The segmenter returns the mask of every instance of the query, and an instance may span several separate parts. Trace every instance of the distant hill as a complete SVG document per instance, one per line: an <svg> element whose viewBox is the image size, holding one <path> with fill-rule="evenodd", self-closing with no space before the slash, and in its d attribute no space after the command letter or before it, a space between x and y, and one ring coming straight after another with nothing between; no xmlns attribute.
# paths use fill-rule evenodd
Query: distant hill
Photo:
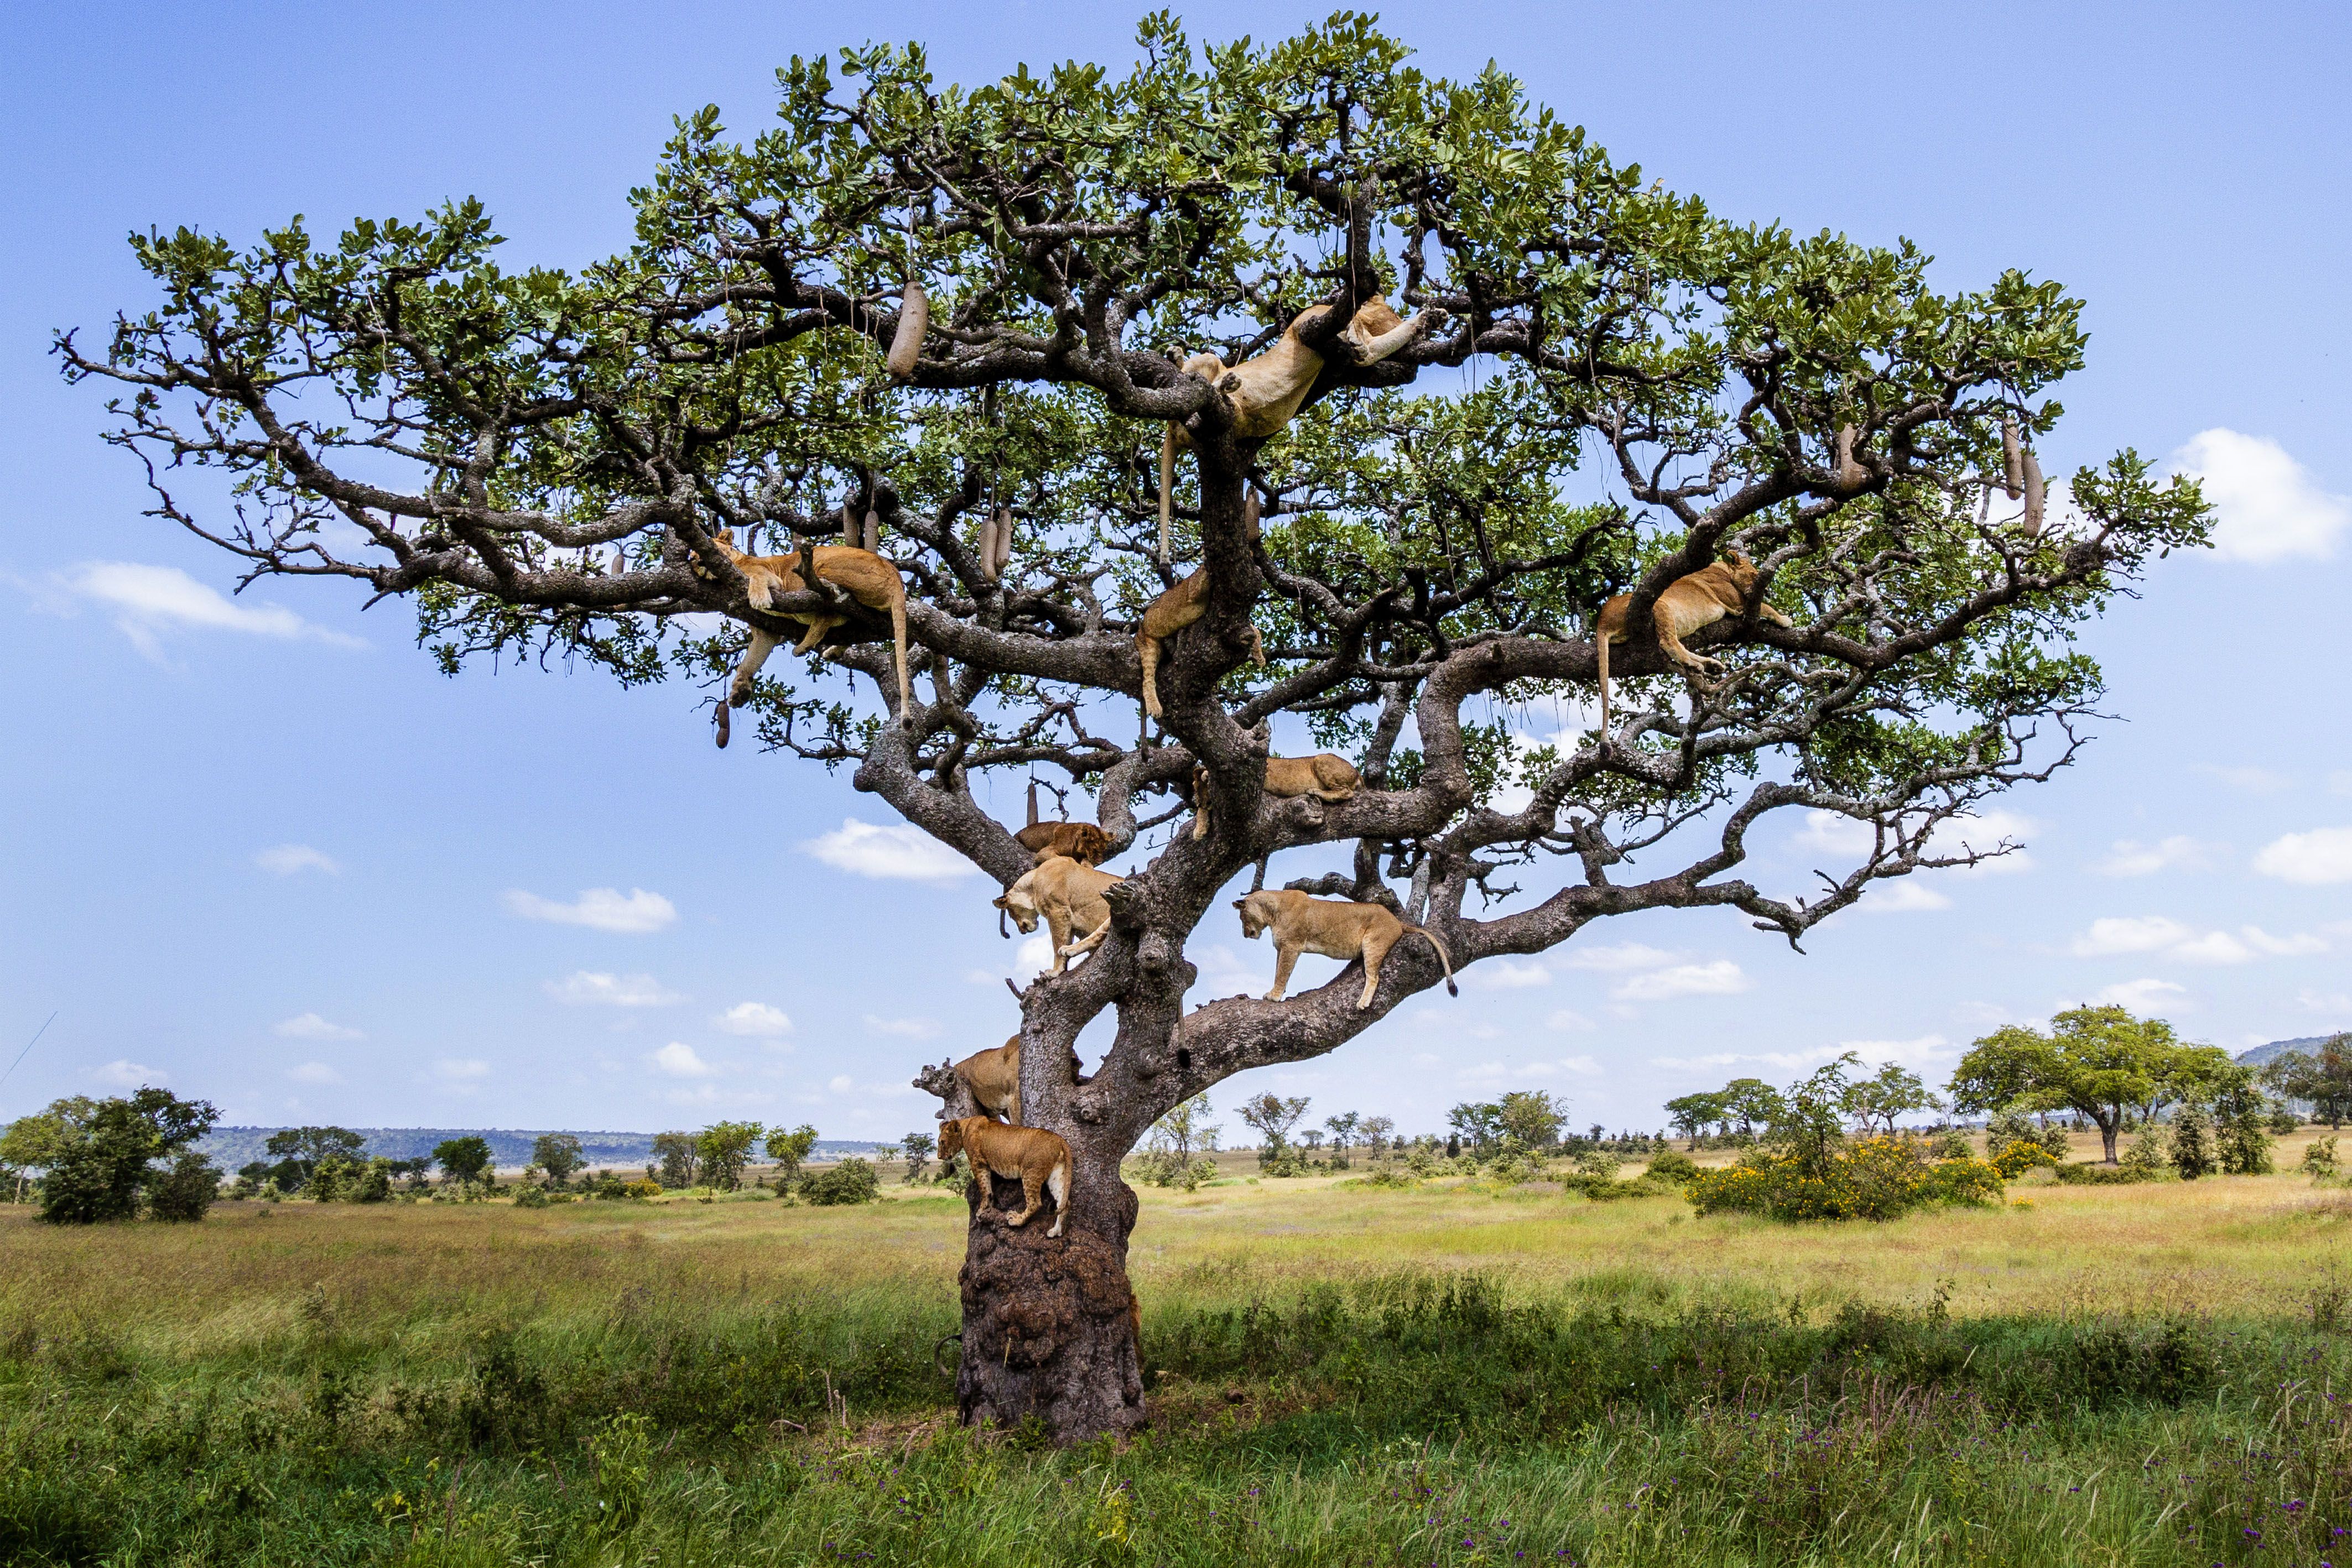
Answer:
<svg viewBox="0 0 2352 1568"><path fill-rule="evenodd" d="M534 1141L551 1131L565 1131L579 1139L587 1168L639 1169L653 1160L651 1133L604 1131L440 1128L352 1128L367 1140L367 1155L395 1159L425 1158L444 1140L478 1135L488 1143L497 1166L512 1169L530 1164ZM266 1143L273 1134L286 1129L271 1127L215 1127L197 1147L223 1169L233 1171L248 1163L267 1158ZM871 1153L896 1145L827 1139L815 1145L812 1157L820 1161Z"/></svg>
<svg viewBox="0 0 2352 1568"><path fill-rule="evenodd" d="M2240 1063L2251 1066L2264 1065L2280 1055L2290 1052L2314 1053L2333 1035L2319 1035L2274 1041L2257 1046L2239 1054L2235 1059Z"/></svg>

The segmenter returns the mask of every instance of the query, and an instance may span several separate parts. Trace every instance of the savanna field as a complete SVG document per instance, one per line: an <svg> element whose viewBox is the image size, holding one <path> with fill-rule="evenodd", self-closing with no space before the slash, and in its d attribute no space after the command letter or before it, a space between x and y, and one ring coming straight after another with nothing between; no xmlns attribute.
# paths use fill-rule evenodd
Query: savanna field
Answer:
<svg viewBox="0 0 2352 1568"><path fill-rule="evenodd" d="M1225 1178L1193 1194L1146 1187L1133 1255L1156 1424L1135 1442L1057 1450L1017 1431L980 1439L954 1426L951 1383L965 1204L939 1187L892 1188L879 1206L820 1209L751 1197L551 1206L223 1204L199 1225L49 1228L0 1207L0 1560L14 1563L1900 1563L2321 1564L2352 1527L2352 1444L2340 1413L2352 1376L2352 1197L2290 1175L2105 1187L2019 1182L2001 1208L1927 1211L1884 1224L1796 1225L1691 1211L1668 1195L1596 1203L1546 1184L1500 1188L1451 1180L1395 1191L1330 1177L1257 1182L1230 1155Z"/></svg>

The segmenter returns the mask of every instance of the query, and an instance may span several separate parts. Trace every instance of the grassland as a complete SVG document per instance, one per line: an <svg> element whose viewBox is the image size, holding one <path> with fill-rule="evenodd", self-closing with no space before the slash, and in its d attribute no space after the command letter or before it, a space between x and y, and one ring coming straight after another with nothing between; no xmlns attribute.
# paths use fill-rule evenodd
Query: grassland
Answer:
<svg viewBox="0 0 2352 1568"><path fill-rule="evenodd" d="M817 1209L749 1199L552 1207L225 1205L202 1226L57 1231L0 1208L0 1562L1223 1563L2322 1563L2352 1523L2352 1448L2336 1395L2352 1385L2352 1201L2289 1176L2124 1187L2013 1186L2024 1207L1924 1214L1882 1226L1787 1227L1689 1212L1672 1197L1596 1204L1549 1188L1373 1190L1332 1178L1255 1182L1235 1175L1194 1195L1147 1189L1133 1256L1158 1421L1140 1441L1058 1453L1021 1436L978 1442L947 1419L963 1203L935 1189L896 1189L872 1208Z"/></svg>

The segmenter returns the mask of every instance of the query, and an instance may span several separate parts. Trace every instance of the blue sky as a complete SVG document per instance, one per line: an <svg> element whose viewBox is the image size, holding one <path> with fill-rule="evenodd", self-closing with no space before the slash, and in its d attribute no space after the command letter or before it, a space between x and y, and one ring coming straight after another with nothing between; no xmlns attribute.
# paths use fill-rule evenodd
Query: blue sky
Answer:
<svg viewBox="0 0 2352 1568"><path fill-rule="evenodd" d="M0 1115L150 1080L216 1100L235 1121L659 1128L727 1114L815 1123L829 1137L897 1136L931 1113L907 1082L919 1064L1000 1041L1016 1022L987 886L908 843L845 780L743 747L716 753L688 688L625 693L597 673L484 668L447 681L414 647L406 612L344 587L269 582L231 601L229 563L149 518L135 465L100 445L101 396L57 381L47 336L146 303L123 235L185 221L243 240L299 211L319 229L479 194L521 262L577 266L626 243L625 189L646 179L673 115L715 100L739 134L757 129L783 57L871 38L923 38L941 76L980 80L1025 60L1129 57L1131 17L1103 6L505 5L11 7L0 26L0 1067L54 1009L58 1019L0 1092ZM1596 930L1546 960L1475 969L1460 998L1418 1001L1329 1059L1228 1083L1216 1103L1265 1087L1429 1127L1454 1100L1528 1086L1566 1094L1579 1122L1657 1126L1662 1099L1748 1071L1784 1080L1841 1048L1939 1072L1990 1024L2115 997L2225 1046L2352 1026L2352 764L2340 629L2352 577L2352 455L2346 453L2352 120L2340 87L2352 26L2339 6L1452 5L1386 9L1428 70L1466 74L1492 56L1613 152L1731 216L1921 243L1956 289L2020 265L2087 299L2091 366L2060 391L2070 415L2043 454L2056 473L2127 444L2207 474L2227 549L2168 562L2090 634L2117 716L2074 769L2005 803L2026 852L1996 872L1945 875L1838 918L1795 954L1732 916L1652 915ZM1271 956L1212 918L1193 943L1206 996L1265 986ZM1255 4L1188 9L1196 38L1284 33L1321 9ZM1799 822L1763 844L1750 874L1781 891L1836 851Z"/></svg>

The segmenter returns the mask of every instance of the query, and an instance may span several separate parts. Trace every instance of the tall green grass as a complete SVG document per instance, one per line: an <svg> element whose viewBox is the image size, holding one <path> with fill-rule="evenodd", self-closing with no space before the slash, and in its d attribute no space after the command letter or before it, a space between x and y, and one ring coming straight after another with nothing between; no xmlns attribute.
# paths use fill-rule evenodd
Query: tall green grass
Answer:
<svg viewBox="0 0 2352 1568"><path fill-rule="evenodd" d="M1146 1357L1160 1423L1135 1443L1056 1451L1024 1431L976 1439L949 1418L951 1302L934 1292L625 1289L593 1305L355 1312L316 1292L278 1329L204 1343L111 1333L97 1321L0 1323L0 1562L97 1563L2319 1563L2352 1522L2352 1448L2339 1400L2352 1354L2326 1311L2304 1319L2087 1313L1955 1318L1937 1296L1909 1305L1695 1304L1624 1277L1607 1291L1525 1292L1477 1273L1402 1272L1184 1300L1146 1316Z"/></svg>

